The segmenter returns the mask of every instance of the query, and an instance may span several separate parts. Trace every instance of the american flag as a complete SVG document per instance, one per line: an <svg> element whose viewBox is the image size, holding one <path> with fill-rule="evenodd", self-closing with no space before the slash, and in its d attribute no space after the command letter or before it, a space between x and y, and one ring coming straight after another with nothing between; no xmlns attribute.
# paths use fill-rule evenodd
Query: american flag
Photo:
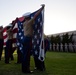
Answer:
<svg viewBox="0 0 76 75"><path fill-rule="evenodd" d="M4 43L3 47L6 47L6 43L8 39L7 36L7 31L6 33L7 28L5 27L3 31L3 35Z"/></svg>
<svg viewBox="0 0 76 75"><path fill-rule="evenodd" d="M16 47L16 41L17 29L17 24L14 25L14 26L11 24L10 26L10 24L4 28L3 31L3 35L4 43L3 47L6 47L6 42L8 41L7 28L7 27L11 27L13 26L12 31L13 31L13 35L12 42L12 47Z"/></svg>
<svg viewBox="0 0 76 75"><path fill-rule="evenodd" d="M32 45L32 49L34 57L36 55L37 55L39 60L44 61L44 39L43 34L44 36L43 32L44 34L43 30L44 32L43 28L44 24L43 25L44 21L44 14L43 16L44 12L45 11L41 11L41 12L38 17L37 17L33 26L33 34ZM23 24L22 22L18 21L17 25L18 23L18 27L17 40L17 44L20 50L22 51L23 47L23 45L21 43L24 38ZM38 10L30 14L30 18L32 18Z"/></svg>
<svg viewBox="0 0 76 75"><path fill-rule="evenodd" d="M10 24L6 26L3 31L3 33L4 45L3 47L6 47L6 43L8 39L7 32L7 27L9 26L13 27L12 28L13 34L12 42L13 40L12 45L12 47L17 47L16 42L17 42L17 38L18 26L16 20L16 19L11 22L13 22L15 23L11 23L11 26ZM19 17L18 20L22 22L24 19L24 17Z"/></svg>
<svg viewBox="0 0 76 75"><path fill-rule="evenodd" d="M17 47L16 43L17 41L17 37L18 27L16 22L15 24L12 30L13 30L13 36L12 43L12 47Z"/></svg>
<svg viewBox="0 0 76 75"><path fill-rule="evenodd" d="M33 34L32 45L33 55L37 55L39 60L44 61L44 39L43 34L44 36L43 31L44 31L43 28L43 23L44 23L43 19L44 19L43 15L44 13L43 12L45 11L41 11L41 12L35 20L35 22L33 26ZM22 22L18 21L18 32L17 37L18 41L17 39L17 44L20 50L22 51L23 47L23 45L21 43L24 38L23 24ZM32 18L38 10L30 14L30 18Z"/></svg>
<svg viewBox="0 0 76 75"><path fill-rule="evenodd" d="M11 22L8 26L4 27L3 31L3 35L4 43L3 47L6 47L6 43L8 39L7 33L7 29L11 27L12 26Z"/></svg>
<svg viewBox="0 0 76 75"><path fill-rule="evenodd" d="M34 56L36 56L34 55L38 56L38 59L42 61L44 61L44 36L43 38L44 34L43 35L44 31L43 33L44 29L43 31L44 27L43 29L44 25L44 11L43 9L37 18L36 17L35 24L33 26L33 35L32 44L32 48ZM31 14L31 18L32 18L37 11Z"/></svg>
<svg viewBox="0 0 76 75"><path fill-rule="evenodd" d="M12 28L13 32L13 47L17 47L17 35L19 27L18 24L19 26L19 22L21 22L21 24L24 19L24 17L18 17L20 18L16 18L15 22L16 20L15 25L14 24Z"/></svg>
<svg viewBox="0 0 76 75"><path fill-rule="evenodd" d="M18 20L17 25L18 23L18 27L17 40L17 46L18 46L20 51L22 52L23 46L22 41L24 38L24 32L23 27L23 23Z"/></svg>

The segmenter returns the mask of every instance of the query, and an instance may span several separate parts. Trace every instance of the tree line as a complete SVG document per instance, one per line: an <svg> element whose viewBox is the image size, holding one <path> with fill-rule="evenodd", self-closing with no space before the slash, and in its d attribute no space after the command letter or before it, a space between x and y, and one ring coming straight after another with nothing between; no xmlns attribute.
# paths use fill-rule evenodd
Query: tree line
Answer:
<svg viewBox="0 0 76 75"><path fill-rule="evenodd" d="M74 53L76 51L75 48L75 43L73 39L74 34L72 33L70 36L67 32L66 34L61 35L63 36L58 35L54 36L53 35L50 37L49 38L50 43L52 52L54 48L52 47L55 47L55 51L57 48L57 44L58 46L58 51L61 51L61 45L62 43L63 51L64 52L66 52L65 44L67 47L67 52L71 52L70 49L69 44L71 44L73 51ZM54 45L55 45L56 46L54 46Z"/></svg>

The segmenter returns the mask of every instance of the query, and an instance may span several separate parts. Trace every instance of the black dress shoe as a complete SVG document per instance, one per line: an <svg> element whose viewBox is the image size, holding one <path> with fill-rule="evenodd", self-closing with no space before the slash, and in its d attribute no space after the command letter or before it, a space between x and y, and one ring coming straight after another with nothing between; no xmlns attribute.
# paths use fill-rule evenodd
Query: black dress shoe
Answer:
<svg viewBox="0 0 76 75"><path fill-rule="evenodd" d="M14 64L22 64L18 62L16 63Z"/></svg>
<svg viewBox="0 0 76 75"><path fill-rule="evenodd" d="M7 64L12 64L9 62L4 62Z"/></svg>
<svg viewBox="0 0 76 75"><path fill-rule="evenodd" d="M32 74L34 72L32 71L22 71L23 73L27 73Z"/></svg>
<svg viewBox="0 0 76 75"><path fill-rule="evenodd" d="M28 73L33 73L33 71L29 71Z"/></svg>
<svg viewBox="0 0 76 75"><path fill-rule="evenodd" d="M37 70L36 66L34 69L35 70Z"/></svg>

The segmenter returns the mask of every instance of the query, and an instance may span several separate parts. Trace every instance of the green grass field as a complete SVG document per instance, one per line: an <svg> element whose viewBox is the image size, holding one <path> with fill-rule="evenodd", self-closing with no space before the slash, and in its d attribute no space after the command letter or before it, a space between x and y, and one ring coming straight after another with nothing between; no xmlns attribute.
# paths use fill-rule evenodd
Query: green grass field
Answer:
<svg viewBox="0 0 76 75"><path fill-rule="evenodd" d="M46 71L43 71L43 72L35 70L33 74L31 74L32 75L76 75L76 53L70 53L56 52L47 52L46 55L45 61ZM14 54L14 61L11 61L10 59L11 64L5 64L4 61L4 57L2 57L2 60L0 62L0 75L30 75L30 74L25 74L21 72L21 64L15 64L17 60L17 56L18 55ZM34 71L34 61L32 56L31 58L31 67L30 65L32 71L33 69Z"/></svg>

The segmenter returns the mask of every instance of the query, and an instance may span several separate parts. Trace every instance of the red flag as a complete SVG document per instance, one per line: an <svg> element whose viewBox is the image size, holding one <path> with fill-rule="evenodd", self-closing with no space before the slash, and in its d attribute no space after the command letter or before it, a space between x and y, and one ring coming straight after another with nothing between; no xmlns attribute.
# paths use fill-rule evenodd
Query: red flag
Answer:
<svg viewBox="0 0 76 75"><path fill-rule="evenodd" d="M13 28L13 37L12 42L13 40L13 47L16 47L16 45L17 39L16 41L17 37L17 32L18 30L17 23L16 23Z"/></svg>
<svg viewBox="0 0 76 75"><path fill-rule="evenodd" d="M3 33L4 45L3 47L6 47L6 43L8 39L7 34L6 30L7 32L7 28L5 27L3 31Z"/></svg>

